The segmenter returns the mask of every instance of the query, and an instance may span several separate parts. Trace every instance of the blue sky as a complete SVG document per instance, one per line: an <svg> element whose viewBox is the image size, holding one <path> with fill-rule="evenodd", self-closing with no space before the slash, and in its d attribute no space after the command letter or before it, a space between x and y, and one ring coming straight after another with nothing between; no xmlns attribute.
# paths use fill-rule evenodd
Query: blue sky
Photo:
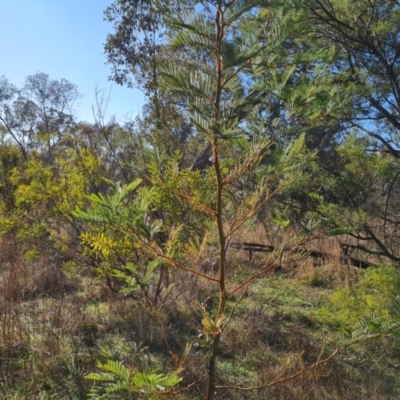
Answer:
<svg viewBox="0 0 400 400"><path fill-rule="evenodd" d="M138 90L121 87L107 80L112 68L105 64L106 58L102 50L108 33L112 33L112 26L103 20L103 10L114 0L12 0L2 2L0 16L0 75L4 75L9 81L17 86L22 86L25 77L40 71L48 74L52 80L64 78L77 85L80 92L83 96L77 103L75 108L78 119L93 123L92 106L95 102L95 86L108 92L111 88L111 95L107 112L108 117L114 115L121 124L128 118L136 117L144 102L143 94Z"/></svg>

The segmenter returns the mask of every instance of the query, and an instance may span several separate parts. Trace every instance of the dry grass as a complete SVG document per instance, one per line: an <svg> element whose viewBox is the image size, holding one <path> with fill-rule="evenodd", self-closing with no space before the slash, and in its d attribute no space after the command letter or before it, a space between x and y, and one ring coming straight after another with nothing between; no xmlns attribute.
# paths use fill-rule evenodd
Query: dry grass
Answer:
<svg viewBox="0 0 400 400"><path fill-rule="evenodd" d="M184 385L200 379L206 372L209 344L207 336L201 333L203 316L200 311L199 304L212 311L217 293L215 284L178 270L171 270L172 290L156 308L128 296L119 296L85 270L80 274L79 268L68 266L64 273L60 265L52 264L52 257L45 251L33 262L26 262L13 237L2 237L0 243L0 398L49 398L55 395L61 399L85 399L90 383L83 377L94 370L102 347L119 350L130 364L166 371L177 367L171 353L180 358L187 343L192 345L189 355L183 362L184 372ZM280 274L270 271L251 286L247 295L238 306L221 342L217 380L219 385L265 385L281 374L293 372L317 359L325 342L333 339L324 334L312 316L313 308L317 309L323 298L330 295L332 286L351 286L358 275L342 263L339 242L335 239L319 238L308 243L311 249L326 253L327 257L319 265L310 257L294 254L280 260ZM285 382L266 390L246 392L219 391L219 398L232 400L241 399L345 399L366 398L374 400L388 399L395 390L384 388L389 384L378 366L352 365L345 357L300 376L295 381ZM250 261L248 252L230 249L228 256L228 276L233 286L276 258L276 253L255 253ZM236 240L277 245L261 226L254 229L250 227L238 233ZM177 399L201 399L204 389L201 383L188 392L180 394ZM149 349L145 352L135 352L135 346ZM237 299L232 299L228 307L233 307ZM328 353L333 349L331 344L324 350Z"/></svg>

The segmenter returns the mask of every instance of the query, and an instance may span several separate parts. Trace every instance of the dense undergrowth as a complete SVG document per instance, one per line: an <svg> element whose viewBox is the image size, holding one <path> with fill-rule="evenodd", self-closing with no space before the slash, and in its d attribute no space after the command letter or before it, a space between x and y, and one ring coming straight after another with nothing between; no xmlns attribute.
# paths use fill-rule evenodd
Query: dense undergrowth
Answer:
<svg viewBox="0 0 400 400"><path fill-rule="evenodd" d="M382 267L355 274L350 267L333 263L315 267L304 257L300 263L271 271L251 285L239 304L234 297L228 304L228 313L234 309L235 318L220 344L217 380L219 386L265 386L282 376L287 376L331 355L338 348L344 347L334 358L292 379L262 390L238 391L219 389L217 397L233 399L279 399L283 398L304 399L396 399L400 392L398 376L399 360L397 332L382 329L385 324L395 324L391 314L400 284L400 273L392 267ZM173 355L179 357L183 368L179 375L182 379L176 390L200 379L205 372L204 362L208 354L208 335L201 330L202 309L213 296L212 289L205 281L187 280L185 287L175 287L169 301L157 311L134 299L115 293L90 272L83 273L68 263L56 273L47 260L29 263L16 256L7 239L1 241L3 270L1 276L1 397L5 399L52 399L85 399L95 383L85 378L88 374L101 372L96 366L99 361L105 364L107 357L120 362L132 372L159 373L176 368ZM248 261L246 252L232 250L230 256L236 278L265 261L260 255ZM202 382L174 397L182 399L201 399L204 388ZM359 337L353 332L360 328L363 318L367 320L361 341L344 350L348 343ZM375 313L379 319L368 320Z"/></svg>

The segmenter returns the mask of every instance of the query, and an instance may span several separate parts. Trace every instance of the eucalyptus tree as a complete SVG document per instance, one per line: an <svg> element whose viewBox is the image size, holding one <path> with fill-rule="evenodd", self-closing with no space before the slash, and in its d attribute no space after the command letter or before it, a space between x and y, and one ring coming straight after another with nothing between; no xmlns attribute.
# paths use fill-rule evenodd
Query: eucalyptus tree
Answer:
<svg viewBox="0 0 400 400"><path fill-rule="evenodd" d="M106 8L104 12L104 19L113 24L114 32L108 35L104 48L108 63L112 65L112 80L119 84L124 84L130 87L135 85L139 87L148 95L154 94L158 87L159 61L163 51L165 42L163 38L165 26L165 17L170 9L180 10L177 7L179 2L175 0L162 1L156 0L147 1L143 0L124 0L116 1Z"/></svg>
<svg viewBox="0 0 400 400"><path fill-rule="evenodd" d="M170 63L174 59L177 63L180 57L170 51L165 40L166 22L166 16L170 10L181 11L188 6L190 2L183 4L176 0L161 1L157 0L146 1L142 0L125 0L116 1L106 8L104 12L104 19L113 24L113 32L108 35L104 48L107 59L112 68L112 74L110 78L118 84L130 87L136 86L141 89L150 100L148 105L154 108L156 120L161 127L161 108L166 106L162 102L159 91L159 72L161 66L167 59Z"/></svg>
<svg viewBox="0 0 400 400"><path fill-rule="evenodd" d="M399 45L400 27L400 9L398 1L392 0L364 0L360 1L350 0L312 0L310 10L311 21L318 41L322 46L334 47L336 54L336 58L331 67L330 82L342 86L342 96L347 96L350 100L351 107L342 108L336 118L341 118L347 122L349 126L358 128L362 132L376 139L379 143L380 147L385 146L393 156L399 158L400 104L400 49Z"/></svg>
<svg viewBox="0 0 400 400"><path fill-rule="evenodd" d="M73 113L73 104L80 96L76 86L65 79L53 80L45 73L38 72L26 77L24 84L20 89L11 84L4 78L0 82L0 121L6 127L8 135L14 140L19 147L25 159L28 159L28 152L34 150L47 151L49 156L53 146L61 138L64 131L71 126L74 120Z"/></svg>
<svg viewBox="0 0 400 400"><path fill-rule="evenodd" d="M400 237L398 230L399 220L395 206L398 202L398 173L400 157L400 49L399 45L400 27L400 10L398 1L390 0L314 0L309 3L310 17L310 25L314 34L315 43L324 48L332 48L335 54L326 71L326 83L335 87L340 99L326 114L327 119L341 124L348 132L369 138L355 140L353 136L336 150L332 148L335 162L323 165L317 174L325 177L317 191L319 195L314 199L318 213L322 213L323 220L331 231L348 233L361 241L361 246L398 262L400 254L397 243ZM366 244L374 243L374 247ZM381 158L382 155L390 158ZM359 175L355 176L356 169Z"/></svg>
<svg viewBox="0 0 400 400"><path fill-rule="evenodd" d="M191 7L195 2L181 2L177 0L159 1L124 0L115 2L105 9L104 16L107 21L113 24L113 32L108 35L104 48L108 63L111 65L112 71L110 78L118 84L130 87L136 86L146 95L146 101L142 113L135 123L136 128L151 146L159 151L163 151L171 156L178 149L183 156L182 163L186 164L192 162L201 150L196 146L197 140L193 140L194 132L193 127L186 117L187 100L181 96L160 90L160 71L164 65L172 63L189 65L204 61L201 57L201 52L187 52L171 47L166 34L170 29L167 18L168 12L173 11L179 13ZM185 145L190 141L189 152Z"/></svg>
<svg viewBox="0 0 400 400"><path fill-rule="evenodd" d="M65 129L70 126L73 120L73 108L74 102L78 100L80 96L76 85L63 78L59 80L51 79L48 74L41 72L37 72L36 74L27 76L24 85L22 92L24 99L33 103L35 107L37 121L36 126L39 132L49 133L53 132L60 133Z"/></svg>
<svg viewBox="0 0 400 400"><path fill-rule="evenodd" d="M12 111L15 102L16 102L19 95L19 91L17 87L9 83L7 79L4 76L0 78L0 121L6 132L5 137L9 135L15 142L20 149L24 159L27 159L27 154L25 146L23 140L23 138L18 135L17 129L20 122L16 119Z"/></svg>

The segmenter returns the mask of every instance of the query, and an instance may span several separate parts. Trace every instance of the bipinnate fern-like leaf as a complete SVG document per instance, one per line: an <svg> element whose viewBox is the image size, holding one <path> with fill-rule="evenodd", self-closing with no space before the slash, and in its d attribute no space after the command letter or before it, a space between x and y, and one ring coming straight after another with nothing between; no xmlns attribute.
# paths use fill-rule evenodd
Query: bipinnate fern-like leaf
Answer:
<svg viewBox="0 0 400 400"><path fill-rule="evenodd" d="M182 379L178 374L180 371L174 373L169 375L152 373L139 373L134 376L132 380L133 385L140 391L149 393L153 393L157 391L161 391L161 392L178 384Z"/></svg>
<svg viewBox="0 0 400 400"><path fill-rule="evenodd" d="M214 28L210 21L205 18L204 14L200 13L191 13L185 10L180 17L170 18L171 25L178 29L171 41L171 44L177 47L194 46L201 46L206 49L213 49L215 42L215 33Z"/></svg>
<svg viewBox="0 0 400 400"><path fill-rule="evenodd" d="M74 215L84 220L94 222L104 222L115 221L120 214L119 212L121 207L129 195L139 186L142 181L141 179L137 179L127 185L122 186L107 179L104 179L110 186L114 193L107 197L100 193L88 195L87 198L91 204L91 209L88 211L84 211L80 209L75 210ZM140 199L149 201L145 191ZM136 201L135 205L140 205L140 202ZM143 207L138 207L139 212Z"/></svg>
<svg viewBox="0 0 400 400"><path fill-rule="evenodd" d="M392 334L398 337L400 337L400 296L396 294L393 298L390 305L389 310L390 321L389 322L387 331Z"/></svg>
<svg viewBox="0 0 400 400"><path fill-rule="evenodd" d="M105 349L102 349L102 354L107 360L103 363L98 361L97 367L104 372L87 374L86 378L97 383L97 385L93 386L90 391L88 397L92 399L129 399L134 398L135 393L141 397L137 398L155 398L151 395L165 391L180 383L182 379L179 375L183 370L179 369L169 374L158 374L154 372L139 372L135 373L124 365L123 361L118 359L113 359L113 353Z"/></svg>
<svg viewBox="0 0 400 400"><path fill-rule="evenodd" d="M365 337L369 337L376 334L384 334L387 330L387 326L383 322L382 317L375 313L371 313L360 320L356 328L351 331L351 335L352 339L357 339Z"/></svg>

